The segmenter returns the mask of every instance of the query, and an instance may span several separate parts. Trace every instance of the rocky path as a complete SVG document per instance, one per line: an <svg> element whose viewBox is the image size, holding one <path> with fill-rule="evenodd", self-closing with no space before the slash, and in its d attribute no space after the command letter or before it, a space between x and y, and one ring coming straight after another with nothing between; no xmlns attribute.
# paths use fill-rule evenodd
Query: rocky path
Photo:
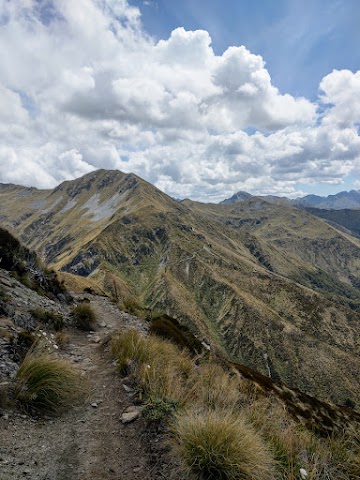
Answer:
<svg viewBox="0 0 360 480"><path fill-rule="evenodd" d="M18 480L26 478L33 480L127 480L164 478L158 466L152 466L143 420L139 418L132 423L126 424L121 423L121 415L131 404L131 397L126 393L121 380L115 371L115 366L108 349L106 340L114 330L132 327L144 330L144 325L136 318L119 311L114 304L101 297L91 297L91 304L98 316L98 327L96 332L92 334L74 332L70 333L70 342L62 354L78 365L89 380L90 390L85 402L58 418L36 419L12 411L0 418L0 480Z"/></svg>

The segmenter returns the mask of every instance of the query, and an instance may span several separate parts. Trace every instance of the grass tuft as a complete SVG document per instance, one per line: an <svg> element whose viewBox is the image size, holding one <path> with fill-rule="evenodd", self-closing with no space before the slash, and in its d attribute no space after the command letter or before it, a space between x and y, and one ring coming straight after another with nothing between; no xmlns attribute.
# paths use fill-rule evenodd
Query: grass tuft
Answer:
<svg viewBox="0 0 360 480"><path fill-rule="evenodd" d="M83 384L81 376L78 370L69 362L49 354L43 353L30 352L25 358L16 374L15 383L15 398L25 409L39 413L58 413L64 408L73 405L80 397L83 391Z"/></svg>
<svg viewBox="0 0 360 480"><path fill-rule="evenodd" d="M146 344L146 339L135 330L131 329L120 333L113 337L111 344L112 351L117 360L118 368L121 374L127 374L133 363L139 365L147 361L148 355Z"/></svg>
<svg viewBox="0 0 360 480"><path fill-rule="evenodd" d="M240 396L239 387L240 385L238 377L233 377L226 373L220 365L211 362L200 365L197 369L193 371L189 382L191 385L189 395L193 403L195 403L199 406L208 409L222 409L230 412L234 411L238 408Z"/></svg>
<svg viewBox="0 0 360 480"><path fill-rule="evenodd" d="M76 306L72 309L72 313L74 320L74 325L79 329L83 331L89 331L93 330L96 319L96 316L94 311L89 304L85 303L81 303Z"/></svg>
<svg viewBox="0 0 360 480"><path fill-rule="evenodd" d="M308 480L358 480L360 476L360 438L353 432L347 431L343 438L323 439L307 430L290 416L282 402L272 395L265 395L251 382L227 371L219 364L199 357L195 360L171 342L153 335L146 337L132 329L118 334L112 340L112 349L122 373L131 376L144 403L143 416L149 421L171 420L179 456L190 477L195 480L299 480L306 470Z"/></svg>
<svg viewBox="0 0 360 480"><path fill-rule="evenodd" d="M222 411L199 412L189 411L178 416L175 425L175 432L178 443L178 450L186 468L194 480L274 480L276 476L274 468L274 462L271 454L260 437L255 431L244 419L240 414L236 415L226 414Z"/></svg>
<svg viewBox="0 0 360 480"><path fill-rule="evenodd" d="M112 350L117 360L119 369L122 374L134 373L133 374L140 389L147 395L156 401L161 400L170 400L181 403L184 401L184 393L186 389L185 385L189 376L192 371L194 364L190 357L184 352L180 351L177 346L168 341L152 336L146 338L140 334L135 330L130 330L117 334L112 340Z"/></svg>
<svg viewBox="0 0 360 480"><path fill-rule="evenodd" d="M64 326L64 320L63 316L59 313L52 310L48 310L42 307L38 307L29 311L33 317L48 327L56 331L62 330Z"/></svg>

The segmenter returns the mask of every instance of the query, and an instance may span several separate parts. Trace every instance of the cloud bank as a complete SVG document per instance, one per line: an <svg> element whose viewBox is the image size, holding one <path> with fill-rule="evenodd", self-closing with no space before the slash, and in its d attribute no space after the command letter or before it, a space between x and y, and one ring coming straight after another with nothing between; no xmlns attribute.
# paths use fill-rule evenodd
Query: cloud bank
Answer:
<svg viewBox="0 0 360 480"><path fill-rule="evenodd" d="M228 48L222 55L214 55L209 32L175 29L168 39L155 42L142 28L139 10L129 6L126 0L43 0L12 0L0 4L0 165L0 181L47 188L99 168L117 169L138 174L173 196L217 201L241 189L257 194L284 194L292 196L299 193L298 185L319 183L340 184L347 175L360 173L360 72L334 71L321 80L317 103L281 93L272 82L263 59L247 50L244 46Z"/></svg>

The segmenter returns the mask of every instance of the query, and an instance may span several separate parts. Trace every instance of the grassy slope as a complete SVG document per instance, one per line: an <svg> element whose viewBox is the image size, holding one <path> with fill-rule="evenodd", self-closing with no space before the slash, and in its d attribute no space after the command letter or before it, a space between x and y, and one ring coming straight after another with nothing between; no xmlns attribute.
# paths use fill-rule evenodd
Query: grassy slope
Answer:
<svg viewBox="0 0 360 480"><path fill-rule="evenodd" d="M65 182L53 192L10 187L0 190L3 222L14 226L27 244L35 248L52 264L63 271L87 275L92 284L111 290L115 287L121 299L135 294L140 301L154 308L166 311L198 331L200 335L234 358L267 374L270 368L271 375L320 397L343 402L347 397L359 402L357 380L360 374L360 363L358 358L360 314L356 310L360 301L358 290L352 287L360 277L360 246L359 241L341 233L314 216L291 207L272 205L255 198L237 205L208 205L187 201L179 204L134 175L101 171L72 182ZM89 201L104 213L102 218L90 215ZM116 208L107 208L113 199Z"/></svg>
<svg viewBox="0 0 360 480"><path fill-rule="evenodd" d="M360 210L343 209L341 210L331 210L316 208L308 207L304 209L314 215L324 219L328 221L338 225L340 228L343 227L356 237L360 237Z"/></svg>

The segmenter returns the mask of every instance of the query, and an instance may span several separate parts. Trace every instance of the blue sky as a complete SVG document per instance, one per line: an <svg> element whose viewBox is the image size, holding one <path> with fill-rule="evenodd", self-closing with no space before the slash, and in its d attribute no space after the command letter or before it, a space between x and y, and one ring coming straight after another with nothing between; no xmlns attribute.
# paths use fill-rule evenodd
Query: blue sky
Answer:
<svg viewBox="0 0 360 480"><path fill-rule="evenodd" d="M217 202L243 189L255 195L269 194L295 197L310 193L328 194L360 187L360 0L75 0L0 0L0 182L49 188L98 168L114 169L136 173L173 197Z"/></svg>
<svg viewBox="0 0 360 480"><path fill-rule="evenodd" d="M284 93L316 99L320 80L334 69L343 69L358 70L360 63L360 0L354 0L175 0L132 0L131 4L140 7L142 14L142 20L146 30L156 38L168 38L172 30L181 25L188 30L205 29L210 33L214 50L219 55L231 45L237 46L244 45L253 53L259 54L263 57L274 84Z"/></svg>

